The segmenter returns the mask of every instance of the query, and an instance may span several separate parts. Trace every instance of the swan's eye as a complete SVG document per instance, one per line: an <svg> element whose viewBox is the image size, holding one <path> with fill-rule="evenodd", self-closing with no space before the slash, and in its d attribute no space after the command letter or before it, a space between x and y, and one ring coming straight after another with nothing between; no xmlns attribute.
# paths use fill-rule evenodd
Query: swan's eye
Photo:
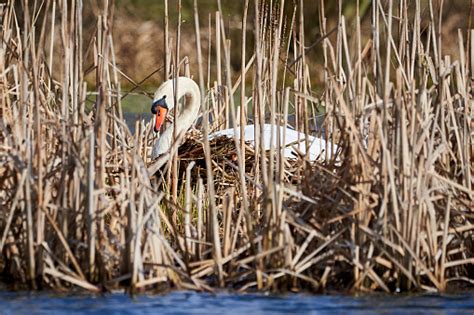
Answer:
<svg viewBox="0 0 474 315"><path fill-rule="evenodd" d="M152 102L151 110L152 114L156 114L157 112L157 107L158 105L155 101L153 104Z"/></svg>

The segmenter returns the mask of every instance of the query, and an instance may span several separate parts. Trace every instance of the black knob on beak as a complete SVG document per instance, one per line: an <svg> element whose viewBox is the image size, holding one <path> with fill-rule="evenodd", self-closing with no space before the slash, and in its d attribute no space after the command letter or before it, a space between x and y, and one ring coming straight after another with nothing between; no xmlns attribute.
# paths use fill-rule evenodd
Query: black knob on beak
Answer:
<svg viewBox="0 0 474 315"><path fill-rule="evenodd" d="M151 106L151 110L152 114L157 114L158 112L158 106L168 109L168 107L166 101L166 95L159 99L153 102Z"/></svg>

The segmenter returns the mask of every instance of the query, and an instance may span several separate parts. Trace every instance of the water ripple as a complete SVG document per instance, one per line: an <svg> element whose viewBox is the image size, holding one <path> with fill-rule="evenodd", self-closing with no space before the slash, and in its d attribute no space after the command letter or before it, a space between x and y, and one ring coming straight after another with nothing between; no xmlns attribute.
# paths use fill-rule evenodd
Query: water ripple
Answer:
<svg viewBox="0 0 474 315"><path fill-rule="evenodd" d="M283 296L271 296L259 294L243 294L221 293L216 295L204 293L186 292L175 292L164 295L143 295L132 298L124 294L62 296L57 294L0 292L0 314L133 314L243 314L247 315L270 314L400 314L474 314L474 292L452 295L401 295L397 296L379 295L350 296L338 295L324 295L314 296L299 294L295 294Z"/></svg>

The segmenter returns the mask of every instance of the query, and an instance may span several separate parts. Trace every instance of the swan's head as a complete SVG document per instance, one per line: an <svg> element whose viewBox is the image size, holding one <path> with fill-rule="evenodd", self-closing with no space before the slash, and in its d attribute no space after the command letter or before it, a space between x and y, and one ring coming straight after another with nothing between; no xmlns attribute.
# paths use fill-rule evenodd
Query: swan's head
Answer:
<svg viewBox="0 0 474 315"><path fill-rule="evenodd" d="M175 122L169 127L162 131L159 138L153 147L152 154L152 158L155 158L162 154L168 152L175 137L180 135L187 131L192 125L197 118L200 106L200 92L199 87L192 79L185 77L178 77L178 78L167 80L156 90L151 107L152 113L156 115L155 124L154 128L156 133L161 127L161 125L169 111L176 108L175 99L177 102L184 97L187 99L179 109ZM177 129L172 128L175 123ZM174 130L176 130L176 136L174 134Z"/></svg>
<svg viewBox="0 0 474 315"><path fill-rule="evenodd" d="M174 80L168 80L162 84L155 92L152 104L151 109L152 114L156 115L155 120L154 131L159 132L168 112L175 107L174 100Z"/></svg>
<svg viewBox="0 0 474 315"><path fill-rule="evenodd" d="M175 100L179 100L185 96L191 100L185 108L180 110L184 115L183 119L191 120L194 121L198 113L200 95L199 88L195 82L191 79L186 77L178 77L178 78L165 81L155 92L151 108L151 112L156 116L154 129L155 133L159 131L169 111L176 107ZM175 88L177 90L177 94L175 98Z"/></svg>
<svg viewBox="0 0 474 315"><path fill-rule="evenodd" d="M161 98L157 100L152 102L151 110L152 114L156 115L154 129L155 132L159 132L168 112L169 108L166 101L166 95Z"/></svg>

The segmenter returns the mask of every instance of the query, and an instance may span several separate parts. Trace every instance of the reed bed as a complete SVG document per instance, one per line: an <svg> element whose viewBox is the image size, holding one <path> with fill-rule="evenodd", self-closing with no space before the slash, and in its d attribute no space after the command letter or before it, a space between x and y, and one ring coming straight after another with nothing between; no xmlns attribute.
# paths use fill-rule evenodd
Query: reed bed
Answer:
<svg viewBox="0 0 474 315"><path fill-rule="evenodd" d="M458 30L459 60L443 55L442 9L420 1L374 1L371 5L371 33L362 33L359 12L352 26L347 25L343 14L339 14L336 29L328 29L323 0L319 4L320 39L306 39L304 29L304 1L244 1L241 28L241 71L232 71L230 50L234 48L221 10L201 19L198 2L194 1L195 25L171 25L167 11L164 17L164 79L190 74L189 57L180 55L181 27L194 27L196 36L195 78L202 91L201 119L160 169L149 157L154 138L152 125L139 120L132 135L121 115L121 81L135 82L116 63L112 41L114 2L103 3L90 42L83 33L83 1L9 2L1 7L0 78L0 208L0 281L14 288L69 290L77 287L94 292L124 289L134 292L161 291L173 288L209 291L225 287L243 292L254 290L275 292L296 291L442 291L474 283L474 192L472 188L474 43L472 30ZM279 147L264 152L259 128L266 122L287 126L289 113L295 116L295 128L331 141L320 160L311 163L305 156L285 160ZM251 121L256 125L257 142L254 147L236 139L207 139L212 131L231 126L242 128ZM315 48L323 55L324 82L318 87L309 72L314 63L307 54ZM324 124L313 131L309 122L324 113ZM175 4L179 13L181 2L165 2L166 11ZM92 110L86 106L89 95L95 95ZM330 155L332 145L338 145L337 155ZM86 83L85 75L93 75L95 82Z"/></svg>

